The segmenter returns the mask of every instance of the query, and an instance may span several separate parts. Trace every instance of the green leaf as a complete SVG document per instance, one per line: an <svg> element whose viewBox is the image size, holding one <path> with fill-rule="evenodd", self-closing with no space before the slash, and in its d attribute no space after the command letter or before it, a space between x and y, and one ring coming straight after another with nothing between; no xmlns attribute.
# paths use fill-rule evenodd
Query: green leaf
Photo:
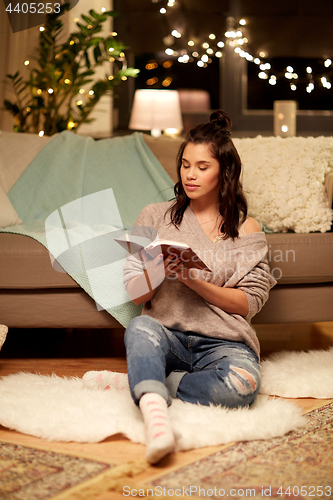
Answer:
<svg viewBox="0 0 333 500"><path fill-rule="evenodd" d="M106 15L112 17L117 17L119 16L119 12L115 11L106 11L102 13L104 14L102 15Z"/></svg>
<svg viewBox="0 0 333 500"><path fill-rule="evenodd" d="M97 12L92 9L89 12L92 17L97 20L101 19L99 18L102 16L97 13Z"/></svg>
<svg viewBox="0 0 333 500"><path fill-rule="evenodd" d="M102 53L100 48L98 44L94 49L94 55L95 61L97 64L102 56Z"/></svg>
<svg viewBox="0 0 333 500"><path fill-rule="evenodd" d="M91 65L89 57L87 52L85 52L85 56L86 64L87 68L90 69Z"/></svg>
<svg viewBox="0 0 333 500"><path fill-rule="evenodd" d="M18 106L15 104L14 104L7 100L4 100L4 103L5 109L9 111L15 116L20 113Z"/></svg>
<svg viewBox="0 0 333 500"><path fill-rule="evenodd" d="M118 71L118 75L121 76L134 77L134 78L138 76L138 74L140 71L139 69L131 68L131 67L124 70L120 70Z"/></svg>
<svg viewBox="0 0 333 500"><path fill-rule="evenodd" d="M89 25L90 25L94 24L94 20L85 15L82 14L81 16L84 21Z"/></svg>
<svg viewBox="0 0 333 500"><path fill-rule="evenodd" d="M76 24L79 26L79 27L81 31L85 36L89 36L89 34L90 34L88 29L86 27L79 23Z"/></svg>
<svg viewBox="0 0 333 500"><path fill-rule="evenodd" d="M93 81L93 79L84 79L82 80L78 80L80 81L76 84L81 87L88 83L94 82Z"/></svg>
<svg viewBox="0 0 333 500"><path fill-rule="evenodd" d="M78 74L79 77L83 77L90 76L96 73L95 72L94 70L88 70L83 72Z"/></svg>
<svg viewBox="0 0 333 500"><path fill-rule="evenodd" d="M91 38L88 44L88 47L95 45L97 45L102 42L103 42L103 38L101 37L95 37Z"/></svg>

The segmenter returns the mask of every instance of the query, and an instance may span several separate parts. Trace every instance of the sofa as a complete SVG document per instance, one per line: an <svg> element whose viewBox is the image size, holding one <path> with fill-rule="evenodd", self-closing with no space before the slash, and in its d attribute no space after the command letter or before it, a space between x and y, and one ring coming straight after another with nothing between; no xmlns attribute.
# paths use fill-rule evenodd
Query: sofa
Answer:
<svg viewBox="0 0 333 500"><path fill-rule="evenodd" d="M333 138L308 138L293 142L283 138L258 138L250 139L234 139L235 144L242 158L244 170L242 181L249 200L249 214L257 218L267 233L268 259L277 284L271 291L269 299L260 312L253 319L253 324L267 324L333 321L333 235L332 231L333 151ZM0 323L12 328L121 328L121 324L106 310L98 310L94 301L69 274L60 271L51 262L48 250L39 242L27 236L1 231L0 236ZM0 194L3 213L10 211L11 220L6 222L0 212L0 226L20 225L21 219L6 196L30 163L52 138L4 132L0 136ZM182 139L162 136L156 139L145 133L142 139L175 183L175 157ZM297 160L305 153L304 165L297 164Z"/></svg>

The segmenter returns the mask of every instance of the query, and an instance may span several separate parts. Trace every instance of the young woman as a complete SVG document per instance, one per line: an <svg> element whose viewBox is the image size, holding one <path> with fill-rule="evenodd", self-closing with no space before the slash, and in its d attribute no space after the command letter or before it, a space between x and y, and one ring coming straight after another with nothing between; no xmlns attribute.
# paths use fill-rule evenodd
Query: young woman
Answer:
<svg viewBox="0 0 333 500"><path fill-rule="evenodd" d="M192 248L207 265L212 272L183 269L181 259L175 260L171 254L164 259L162 254L152 259L142 251L142 261L135 256L129 257L124 268L124 284L132 301L144 305L142 315L130 321L125 333L129 386L134 402L140 407L145 424L147 448L146 457L150 463L155 463L168 453L174 451L176 439L168 417L168 407L174 397L192 403L220 405L232 408L250 405L255 401L260 386L259 361L259 343L250 320L262 308L275 281L270 274L266 258L267 250L266 238L258 222L247 216L247 205L240 181L241 162L230 136L231 124L229 116L222 109L211 114L209 123L197 126L190 131L180 149L177 161L178 181L175 186L175 201L147 205L142 211L135 224L136 234L149 234L149 228L160 238L185 243Z"/></svg>

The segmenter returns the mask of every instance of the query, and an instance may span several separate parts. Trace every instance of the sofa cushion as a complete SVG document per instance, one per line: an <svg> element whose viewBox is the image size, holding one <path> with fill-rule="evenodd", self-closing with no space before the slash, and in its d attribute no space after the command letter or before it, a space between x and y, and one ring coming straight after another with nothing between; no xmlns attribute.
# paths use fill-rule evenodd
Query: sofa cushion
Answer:
<svg viewBox="0 0 333 500"><path fill-rule="evenodd" d="M234 143L241 157L243 166L243 186L248 199L249 209L249 214L275 232L283 231L290 229L298 233L325 232L330 230L333 214L325 187L325 177L333 168L333 137L292 137L288 138L259 136L255 138L248 138L234 139Z"/></svg>
<svg viewBox="0 0 333 500"><path fill-rule="evenodd" d="M319 233L303 234L272 234L266 235L269 251L268 255L272 273L279 284L300 284L333 282L333 233L323 234ZM13 234L0 234L0 288L4 289L65 288L74 288L79 286L68 274L54 270L51 263L49 253L40 243L29 237Z"/></svg>
<svg viewBox="0 0 333 500"><path fill-rule="evenodd" d="M67 288L80 287L66 272L59 272L61 268L58 266L59 271L53 269L49 253L47 249L37 241L29 237L16 234L0 233L0 288L5 289L62 288Z"/></svg>
<svg viewBox="0 0 333 500"><path fill-rule="evenodd" d="M22 223L22 222L13 206L12 205L9 199L2 186L0 184L0 227L6 227Z"/></svg>
<svg viewBox="0 0 333 500"><path fill-rule="evenodd" d="M0 131L0 183L7 194L22 173L40 150L51 140L56 136L49 137L45 136L41 137L37 134L8 132Z"/></svg>

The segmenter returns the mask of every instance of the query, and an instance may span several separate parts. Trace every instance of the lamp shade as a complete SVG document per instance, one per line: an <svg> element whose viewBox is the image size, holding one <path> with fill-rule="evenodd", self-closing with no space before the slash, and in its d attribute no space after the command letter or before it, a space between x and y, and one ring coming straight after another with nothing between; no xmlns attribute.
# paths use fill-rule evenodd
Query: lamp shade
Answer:
<svg viewBox="0 0 333 500"><path fill-rule="evenodd" d="M177 90L142 89L135 92L134 100L130 119L129 128L139 130L155 130L159 131L171 128L182 130L183 128L179 95Z"/></svg>

